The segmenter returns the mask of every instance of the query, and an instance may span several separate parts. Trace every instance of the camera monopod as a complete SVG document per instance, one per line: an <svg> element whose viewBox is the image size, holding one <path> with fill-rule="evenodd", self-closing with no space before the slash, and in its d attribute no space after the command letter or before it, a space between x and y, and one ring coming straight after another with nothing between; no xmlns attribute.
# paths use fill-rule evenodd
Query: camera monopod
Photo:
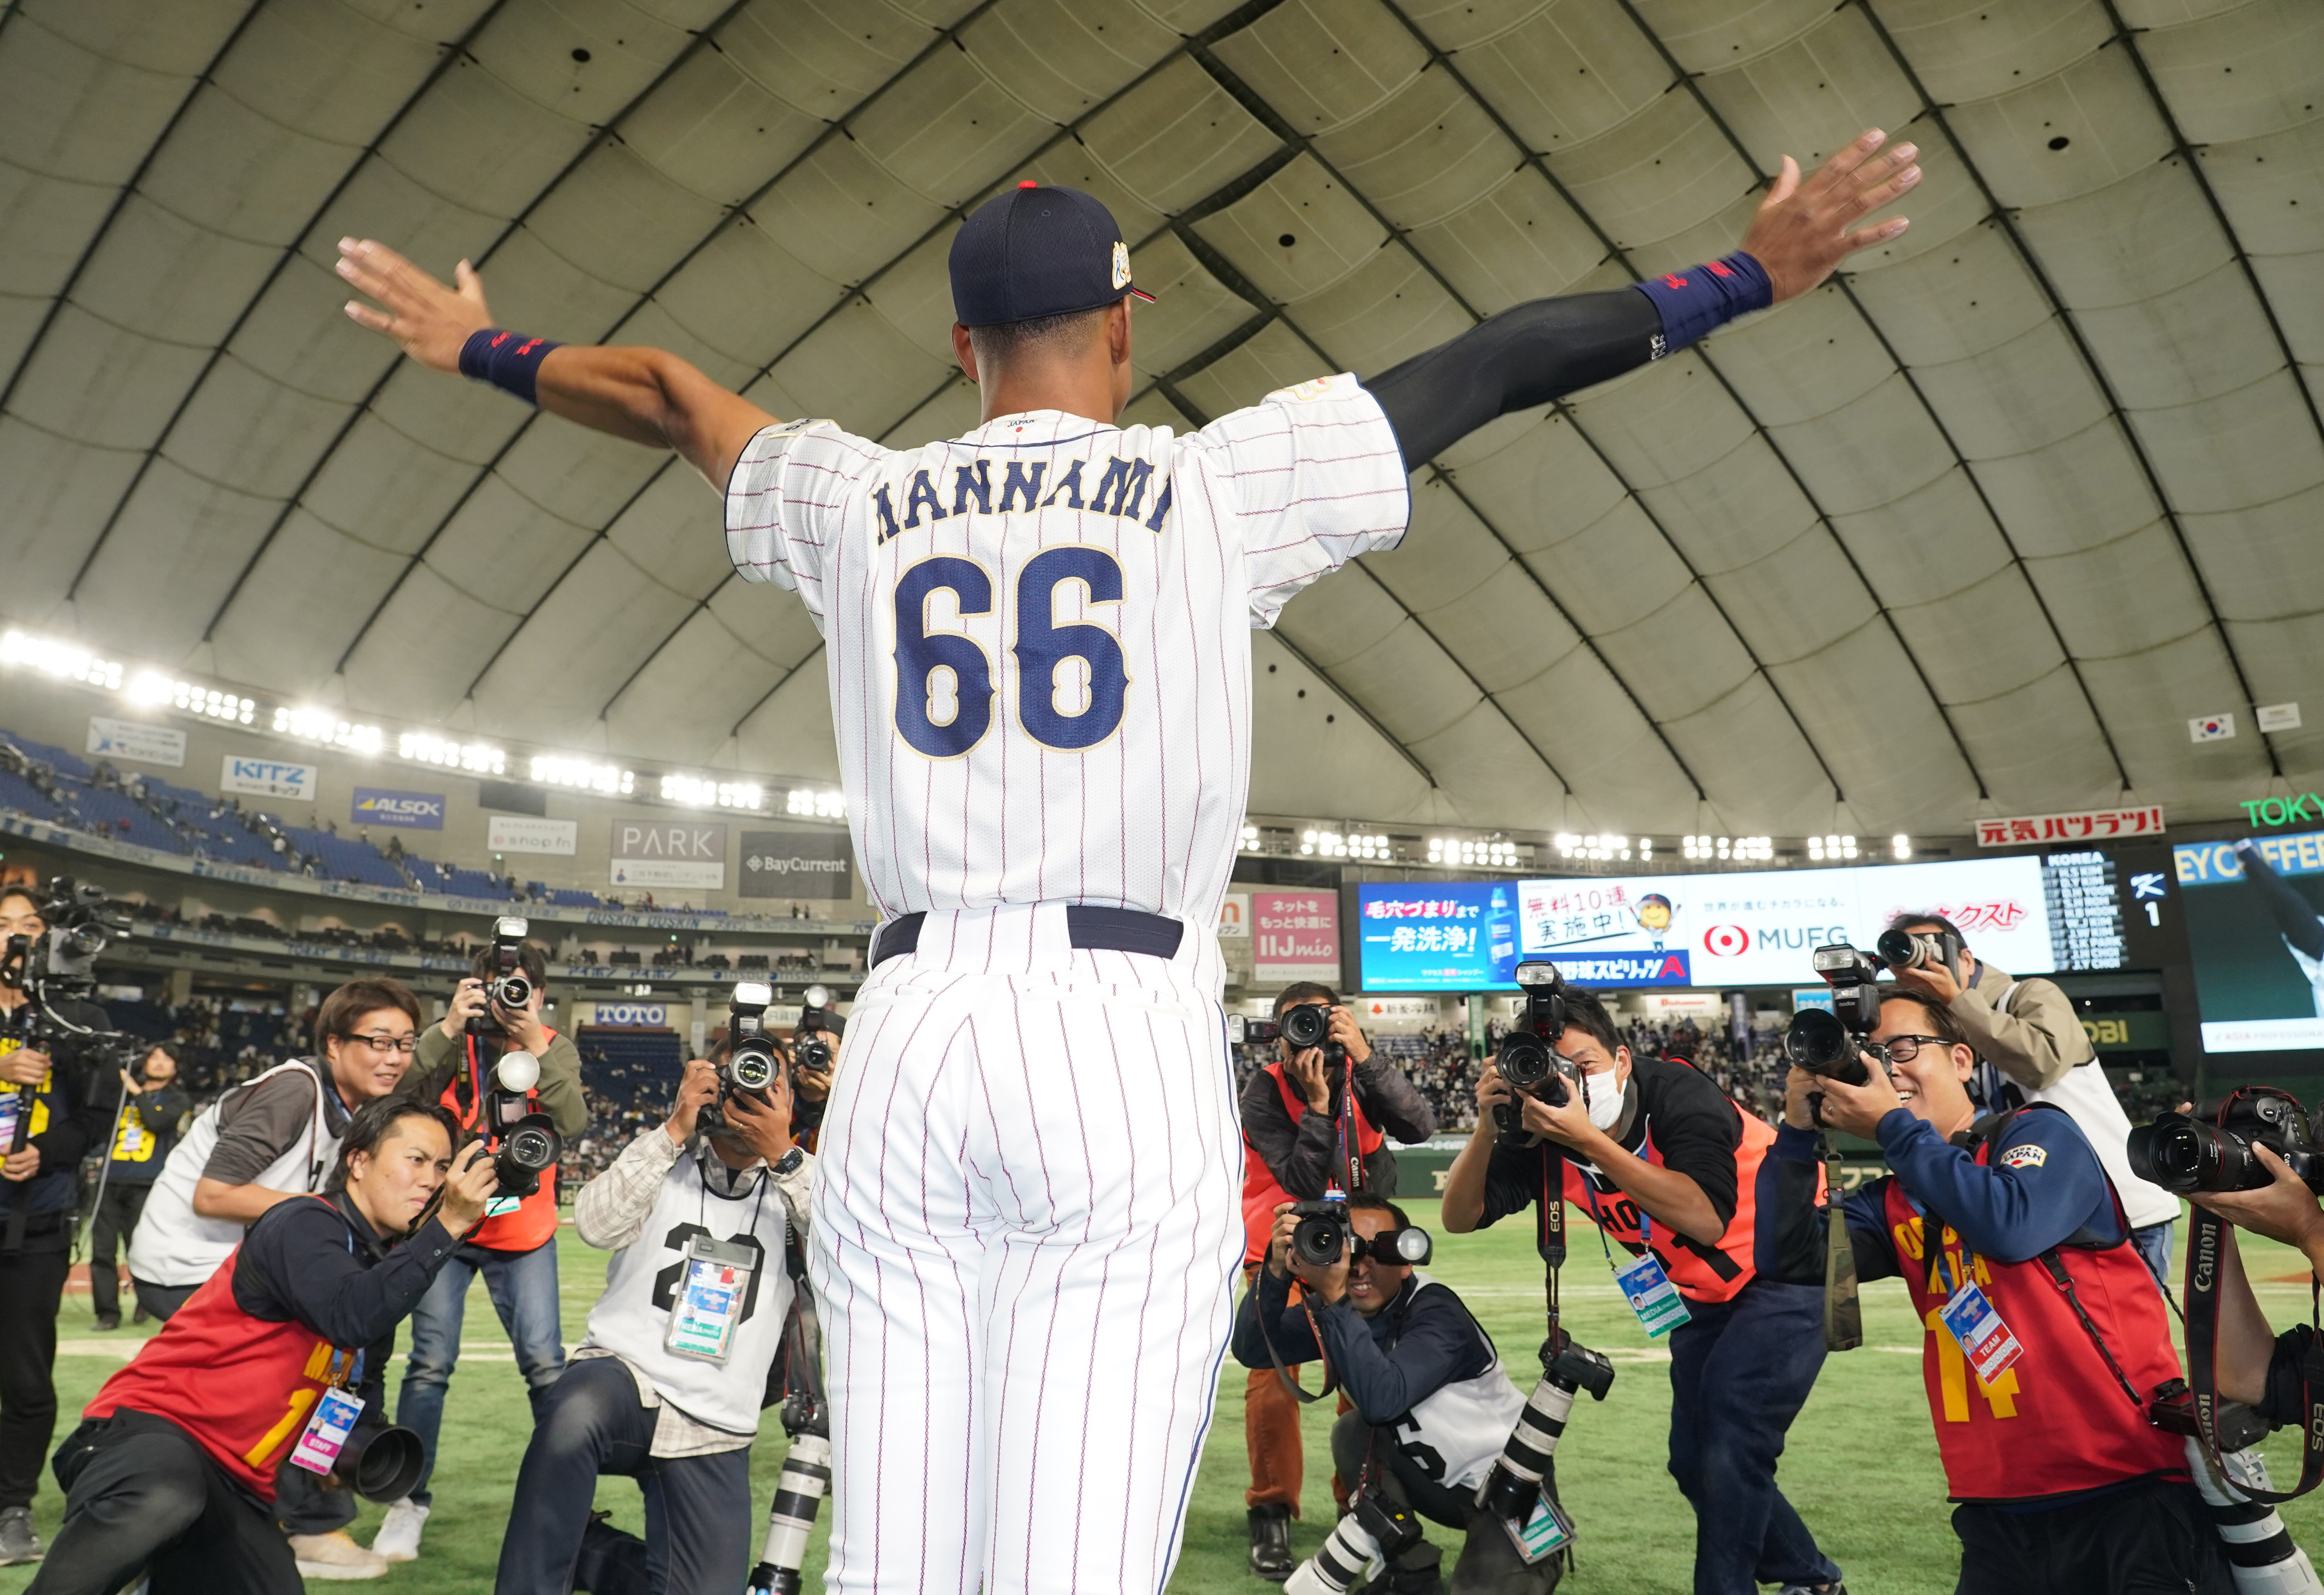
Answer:
<svg viewBox="0 0 2324 1595"><path fill-rule="evenodd" d="M779 1416L789 1443L770 1507L761 1561L752 1570L746 1590L752 1595L799 1595L806 1546L831 1480L831 1449L822 1369L819 1321L800 1243L795 1236L787 1249L786 1267L794 1283L793 1308L784 1331L781 1355L784 1394Z"/></svg>

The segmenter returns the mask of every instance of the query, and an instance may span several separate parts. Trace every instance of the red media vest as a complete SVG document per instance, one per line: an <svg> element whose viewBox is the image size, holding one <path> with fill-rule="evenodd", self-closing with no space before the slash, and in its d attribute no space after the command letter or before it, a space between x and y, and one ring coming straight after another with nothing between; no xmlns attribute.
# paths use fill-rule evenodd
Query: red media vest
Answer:
<svg viewBox="0 0 2324 1595"><path fill-rule="evenodd" d="M462 1239L484 1249L521 1253L536 1249L554 1237L558 1222L556 1165L543 1170L538 1190L514 1211L485 1218ZM438 1101L455 1115L467 1133L475 1134L482 1123L484 1091L490 1089L488 1081L479 1081L472 1053L474 1038L462 1037L464 1064L448 1081ZM527 1093L528 1109L540 1111L538 1093ZM460 1100L464 1080L472 1087L465 1107ZM552 1039L558 1032L544 1027Z"/></svg>
<svg viewBox="0 0 2324 1595"><path fill-rule="evenodd" d="M1728 1104L1741 1122L1741 1134L1736 1151L1737 1191L1735 1210L1716 1246L1706 1246L1678 1234L1665 1225L1653 1224L1651 1244L1646 1243L1641 1212L1634 1201L1621 1192L1597 1193L1570 1157L1563 1164L1564 1196L1572 1206L1595 1217L1608 1238L1637 1254L1650 1249L1683 1297L1711 1303L1729 1301L1756 1277L1757 1176L1775 1138L1773 1129L1756 1116ZM1653 1166L1665 1166L1650 1131L1637 1155ZM1824 1179L1819 1169L1819 1195Z"/></svg>
<svg viewBox="0 0 2324 1595"><path fill-rule="evenodd" d="M274 1499L276 1469L301 1435L324 1389L346 1377L357 1353L337 1349L296 1321L272 1323L248 1315L235 1302L232 1286L235 1258L230 1256L126 1366L109 1378L84 1412L87 1418L105 1418L124 1407L166 1419L188 1432L217 1462L263 1501Z"/></svg>
<svg viewBox="0 0 2324 1595"><path fill-rule="evenodd" d="M1241 1203L1247 1234L1246 1266L1263 1260L1273 1231L1276 1206L1296 1199L1285 1191L1246 1138L1246 1172ZM1367 1159L1384 1145L1384 1132L1370 1123L1351 1084L1344 1096L1358 1160ZM1294 1125L1309 1111L1305 1099L1286 1080L1283 1065L1279 1060L1266 1066L1263 1072L1272 1076Z"/></svg>
<svg viewBox="0 0 2324 1595"><path fill-rule="evenodd" d="M1988 1388L1969 1367L1958 1343L1936 1315L1951 1293L1932 1279L1923 1219L1893 1177L1883 1194L1891 1245L1926 1331L1923 1374L1952 1500L2014 1500L2070 1493L2153 1475L2188 1479L2181 1440L2151 1425L2115 1378L2056 1281L2038 1258L2010 1264L1979 1256L1969 1273L2024 1351ZM2142 1401L2161 1383L2182 1377L2160 1292L2137 1250L2126 1241L2108 1248L2061 1248L2058 1252L2083 1306ZM1947 1277L1958 1281L1963 1259L1959 1236L1948 1226L1942 1233ZM1979 1165L1987 1163L1989 1141L1976 1152Z"/></svg>

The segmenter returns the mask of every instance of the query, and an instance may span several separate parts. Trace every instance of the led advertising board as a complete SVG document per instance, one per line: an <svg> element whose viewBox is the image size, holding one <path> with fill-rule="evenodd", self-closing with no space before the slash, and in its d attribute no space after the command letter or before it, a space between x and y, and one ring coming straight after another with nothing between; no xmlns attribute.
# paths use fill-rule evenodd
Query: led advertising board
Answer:
<svg viewBox="0 0 2324 1595"><path fill-rule="evenodd" d="M2177 845L2172 850L2173 871L2182 900L2204 1050L2210 1054L2309 1051L2324 1048L2324 832Z"/></svg>

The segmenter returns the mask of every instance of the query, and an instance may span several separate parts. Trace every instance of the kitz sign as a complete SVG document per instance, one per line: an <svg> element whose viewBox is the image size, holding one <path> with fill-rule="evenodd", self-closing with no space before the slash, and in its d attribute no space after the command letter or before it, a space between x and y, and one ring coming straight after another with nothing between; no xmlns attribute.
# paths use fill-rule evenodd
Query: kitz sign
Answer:
<svg viewBox="0 0 2324 1595"><path fill-rule="evenodd" d="M724 824L619 818L613 822L610 882L619 887L723 889L729 828Z"/></svg>

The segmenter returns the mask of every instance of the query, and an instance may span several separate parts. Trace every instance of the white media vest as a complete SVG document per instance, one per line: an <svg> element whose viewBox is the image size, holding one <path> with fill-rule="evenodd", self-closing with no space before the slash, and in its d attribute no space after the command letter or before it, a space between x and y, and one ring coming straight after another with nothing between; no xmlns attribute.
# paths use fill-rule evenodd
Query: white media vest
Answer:
<svg viewBox="0 0 2324 1595"><path fill-rule="evenodd" d="M648 1380L660 1397L699 1424L743 1436L756 1434L768 1372L778 1352L795 1290L784 1265L788 1224L787 1208L770 1171L763 1167L738 1199L723 1198L711 1187L699 1163L706 1149L679 1157L664 1177L639 1239L609 1259L605 1288L588 1315L584 1348L611 1351ZM682 1277L689 1240L703 1235L757 1250L761 1258L727 1360L723 1364L672 1353L665 1346L676 1290Z"/></svg>
<svg viewBox="0 0 2324 1595"><path fill-rule="evenodd" d="M227 1100L238 1101L261 1082L294 1070L314 1082L316 1087L308 1131L251 1183L271 1191L301 1193L318 1191L337 1159L342 1136L329 1128L324 1079L307 1061L294 1059L271 1068L202 1111L169 1157L149 1196L128 1249L127 1268L133 1277L159 1286L183 1287L203 1284L242 1241L246 1226L231 1219L205 1217L194 1212L194 1191L220 1138L219 1111Z"/></svg>
<svg viewBox="0 0 2324 1595"><path fill-rule="evenodd" d="M1425 1447L1444 1469L1441 1482L1450 1489L1471 1489L1485 1478L1525 1409L1526 1397L1510 1380L1495 1350L1489 1367L1472 1378L1446 1384L1413 1406L1393 1424L1398 1448L1426 1467L1419 1453ZM1416 1272L1415 1303L1422 1291L1450 1289Z"/></svg>

